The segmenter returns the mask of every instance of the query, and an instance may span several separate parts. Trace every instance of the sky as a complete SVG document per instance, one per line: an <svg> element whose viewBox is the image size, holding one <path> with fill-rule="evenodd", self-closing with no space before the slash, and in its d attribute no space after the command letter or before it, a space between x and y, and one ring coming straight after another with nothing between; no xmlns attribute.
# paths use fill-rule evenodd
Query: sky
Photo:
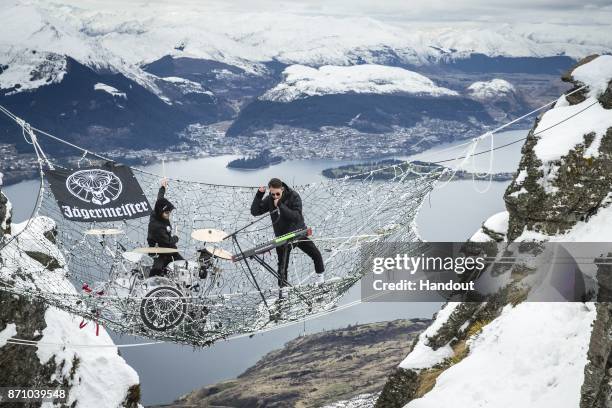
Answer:
<svg viewBox="0 0 612 408"><path fill-rule="evenodd" d="M159 7L167 4L169 7L184 6L186 10L193 8L216 10L230 10L238 12L270 12L281 11L285 12L320 15L329 15L366 16L382 20L391 20L397 22L464 22L545 23L612 26L612 0L454 0L265 0L106 0L49 0L58 3L71 3L79 7L94 9L119 10L129 2L132 7L136 4L141 4L145 8L153 6Z"/></svg>
<svg viewBox="0 0 612 408"><path fill-rule="evenodd" d="M494 22L498 21L519 23L524 22L535 23L540 22L582 24L612 24L612 0L592 0L588 1L572 0L418 0L314 0L307 1L299 0L229 0L224 2L226 6L237 10L254 11L272 11L281 9L310 14L345 15L365 15L384 20L436 22L434 21L483 21ZM152 3L162 3L168 0L148 0ZM193 0L178 0L187 3ZM209 0L200 4L211 3Z"/></svg>

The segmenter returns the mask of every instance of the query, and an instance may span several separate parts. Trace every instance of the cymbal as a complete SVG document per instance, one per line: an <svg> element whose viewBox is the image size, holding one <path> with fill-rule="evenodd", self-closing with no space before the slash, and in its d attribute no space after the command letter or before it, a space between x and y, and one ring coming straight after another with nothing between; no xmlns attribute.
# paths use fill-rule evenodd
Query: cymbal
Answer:
<svg viewBox="0 0 612 408"><path fill-rule="evenodd" d="M126 251L121 254L123 258L133 263L137 263L141 261L144 254L140 253Z"/></svg>
<svg viewBox="0 0 612 408"><path fill-rule="evenodd" d="M85 231L84 234L89 235L114 235L123 234L124 232L125 231L115 228L110 228L106 229L90 229Z"/></svg>
<svg viewBox="0 0 612 408"><path fill-rule="evenodd" d="M159 247L143 247L139 248L136 248L131 251L137 253L150 254L165 254L178 253L178 249L173 248Z"/></svg>
<svg viewBox="0 0 612 408"><path fill-rule="evenodd" d="M220 248L216 248L212 246L205 246L206 250L213 256L222 259L231 260L234 256L229 252L225 250Z"/></svg>
<svg viewBox="0 0 612 408"><path fill-rule="evenodd" d="M210 229L197 229L191 232L191 237L195 240L206 242L220 242L227 237L227 233L223 231L214 229Z"/></svg>

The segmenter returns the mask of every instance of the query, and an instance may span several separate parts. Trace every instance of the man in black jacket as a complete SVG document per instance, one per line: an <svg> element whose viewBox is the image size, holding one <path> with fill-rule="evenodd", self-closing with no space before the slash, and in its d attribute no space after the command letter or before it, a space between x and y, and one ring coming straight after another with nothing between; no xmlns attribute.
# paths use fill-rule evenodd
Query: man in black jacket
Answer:
<svg viewBox="0 0 612 408"><path fill-rule="evenodd" d="M266 188L261 186L256 194L251 207L251 215L258 216L270 212L274 232L276 237L292 232L306 228L302 212L302 201L298 193L290 188L278 178L272 178L268 184L269 194L264 197ZM278 283L281 288L288 285L287 274L290 253L293 247L297 247L304 252L313 260L318 279L316 283L322 283L324 279L324 272L325 268L321 253L312 241L306 237L296 242L281 246L276 248L278 260Z"/></svg>
<svg viewBox="0 0 612 408"><path fill-rule="evenodd" d="M170 214L175 208L173 204L165 198L165 195L168 184L167 179L163 179L158 194L156 203L155 203L153 212L150 216L148 228L147 241L149 247L154 247L177 248L178 236L172 234L172 228L170 222ZM165 275L165 267L170 263L176 260L183 260L182 256L178 252L171 254L160 254L154 258L154 263L151 270L150 276L154 276Z"/></svg>

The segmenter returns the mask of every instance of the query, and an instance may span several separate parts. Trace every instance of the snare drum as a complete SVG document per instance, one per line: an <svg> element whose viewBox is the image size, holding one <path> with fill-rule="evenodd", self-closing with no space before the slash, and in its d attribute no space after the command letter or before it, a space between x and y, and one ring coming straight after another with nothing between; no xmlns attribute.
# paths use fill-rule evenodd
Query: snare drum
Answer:
<svg viewBox="0 0 612 408"><path fill-rule="evenodd" d="M199 281L199 268L198 263L185 260L178 260L172 262L168 264L167 268L169 271L169 278L173 280L177 285L188 288L196 285Z"/></svg>

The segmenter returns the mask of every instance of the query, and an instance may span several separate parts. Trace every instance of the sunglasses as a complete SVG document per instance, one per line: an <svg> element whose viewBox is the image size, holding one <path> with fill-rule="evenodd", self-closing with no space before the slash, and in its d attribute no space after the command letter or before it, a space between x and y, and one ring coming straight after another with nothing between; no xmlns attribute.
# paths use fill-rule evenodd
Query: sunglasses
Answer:
<svg viewBox="0 0 612 408"><path fill-rule="evenodd" d="M270 196L271 195L275 197L280 197L282 194L282 192L274 193L275 192L270 192Z"/></svg>

